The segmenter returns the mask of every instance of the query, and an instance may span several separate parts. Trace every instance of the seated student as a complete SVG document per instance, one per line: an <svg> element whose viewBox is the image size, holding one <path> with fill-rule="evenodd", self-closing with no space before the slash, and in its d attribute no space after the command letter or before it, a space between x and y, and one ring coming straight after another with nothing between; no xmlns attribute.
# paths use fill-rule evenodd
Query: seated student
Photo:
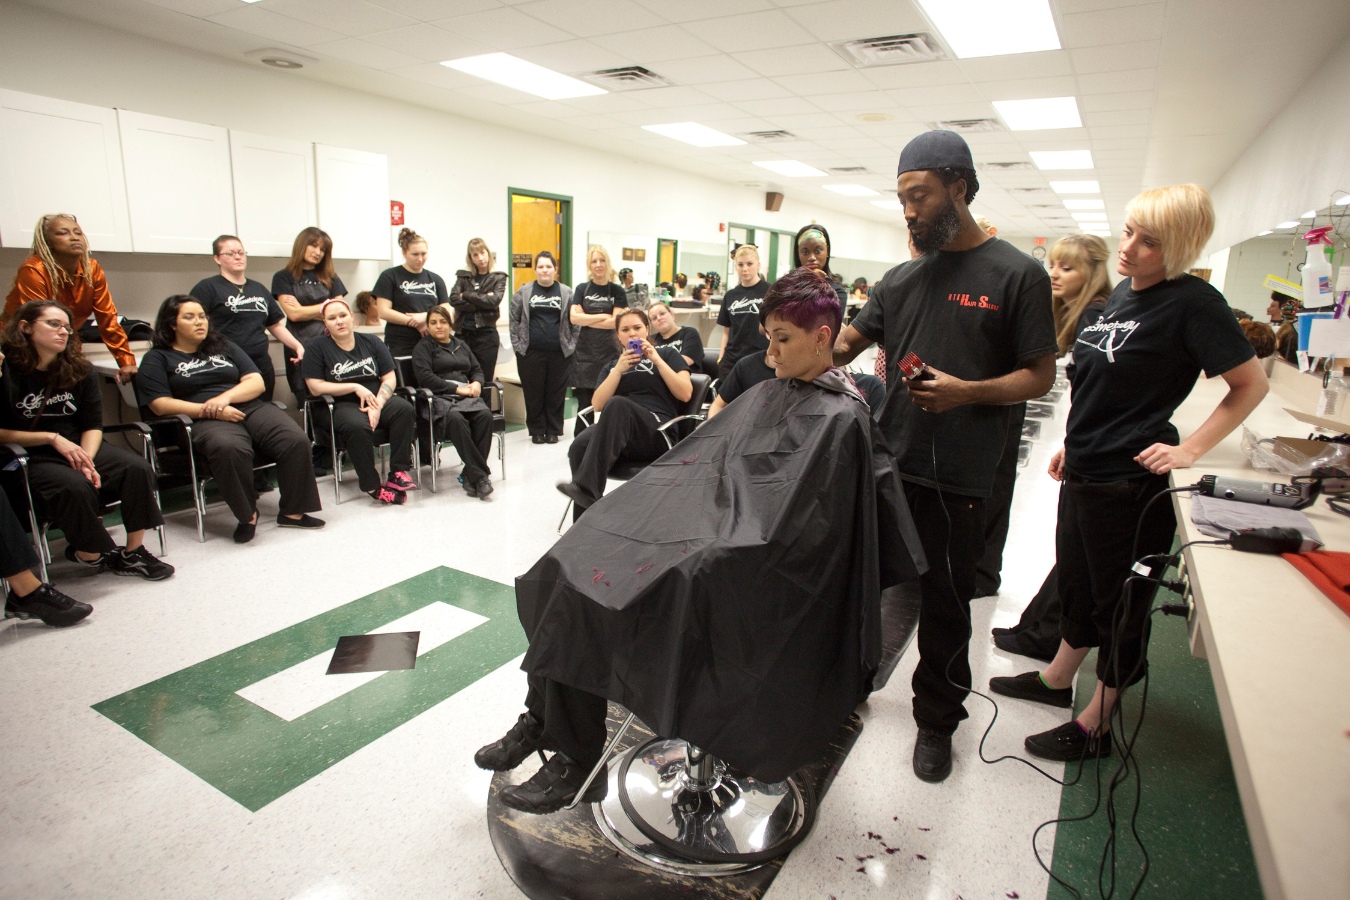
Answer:
<svg viewBox="0 0 1350 900"><path fill-rule="evenodd" d="M702 341L698 331L691 326L678 326L667 304L655 303L650 305L647 311L650 319L652 330L650 337L651 343L658 347L669 347L677 351L683 357L691 372L697 373L701 372L703 352Z"/></svg>
<svg viewBox="0 0 1350 900"><path fill-rule="evenodd" d="M4 610L4 618L32 619L36 618L53 627L63 627L72 625L86 617L93 611L91 605L76 601L49 584L41 581L33 571L40 566L37 553L13 510L5 493L0 490L0 576L9 584Z"/></svg>
<svg viewBox="0 0 1350 900"><path fill-rule="evenodd" d="M880 592L922 572L922 553L905 505L895 464L860 395L832 364L831 350L842 313L832 288L822 274L800 269L776 281L763 306L776 380L755 387L753 398L700 427L670 454L600 501L517 583L518 614L530 642L522 667L528 674L527 710L503 738L478 750L474 763L485 769L508 771L537 751L555 751L536 775L499 793L504 805L530 813L550 813L572 801L604 749L607 699L621 703L663 736L682 738L760 781L777 782L820 757L869 688L881 657ZM593 803L606 796L607 780L599 777L580 799Z"/></svg>
<svg viewBox="0 0 1350 900"><path fill-rule="evenodd" d="M155 496L155 473L150 463L139 454L103 442L101 394L98 377L82 353L81 342L73 332L69 309L53 299L25 302L7 324L1 340L5 360L0 367L0 441L27 447L29 483L67 539L66 557L95 569L157 581L170 577L175 569L150 554L143 545L145 530L164 524ZM100 513L105 501L121 500L121 517L127 534L125 547L118 547L101 522Z"/></svg>
<svg viewBox="0 0 1350 900"><path fill-rule="evenodd" d="M558 483L557 488L575 502L574 520L603 495L608 473L619 459L649 463L669 449L657 426L679 415L681 405L689 400L693 391L687 364L679 353L668 347L656 347L648 340L649 318L643 310L621 310L615 322L617 343L622 350L618 359L605 365L591 399L594 410L603 412L596 424L580 432L568 449L573 481Z"/></svg>
<svg viewBox="0 0 1350 900"><path fill-rule="evenodd" d="M481 397L484 375L475 355L469 345L453 333L453 310L443 304L433 307L427 314L428 335L417 344L412 353L413 372L418 387L431 390L434 395L431 406L433 435L437 443L447 434L463 462L461 482L468 495L484 500L493 492L487 460L492 441L493 415ZM423 447L424 462L429 463L436 447Z"/></svg>
<svg viewBox="0 0 1350 900"><path fill-rule="evenodd" d="M193 417L192 444L205 457L220 494L238 521L233 537L236 543L246 543L254 539L258 517L253 472L255 451L275 461L280 496L278 526L318 530L325 522L307 514L321 508L310 452L310 443L303 430L281 409L260 399L264 381L245 352L211 329L204 307L192 296L172 295L163 302L156 317L153 347L143 358L135 381L139 402L157 416L184 414Z"/></svg>
<svg viewBox="0 0 1350 900"><path fill-rule="evenodd" d="M336 401L332 409L334 430L357 472L360 489L382 504L403 504L406 499L405 493L418 487L408 473L412 466L412 446L415 436L416 413L411 403L394 394L396 381L393 358L387 346L373 335L355 332L353 315L344 298L325 300L320 316L327 333L309 342L300 372L311 396L332 395ZM375 461L377 438L390 441L392 471L387 482L382 485Z"/></svg>

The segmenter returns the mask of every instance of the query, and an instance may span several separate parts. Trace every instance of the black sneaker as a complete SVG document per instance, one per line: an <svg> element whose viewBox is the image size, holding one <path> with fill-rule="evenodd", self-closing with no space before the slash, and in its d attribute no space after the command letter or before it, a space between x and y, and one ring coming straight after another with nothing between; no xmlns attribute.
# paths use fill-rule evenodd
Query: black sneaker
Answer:
<svg viewBox="0 0 1350 900"><path fill-rule="evenodd" d="M1089 736L1074 719L1057 728L1027 737L1025 743L1026 750L1034 756L1053 761L1069 762L1085 759L1110 757L1111 753L1111 741L1109 732L1099 736Z"/></svg>
<svg viewBox="0 0 1350 900"><path fill-rule="evenodd" d="M555 434L550 434L545 437L545 444L558 444L560 436Z"/></svg>
<svg viewBox="0 0 1350 900"><path fill-rule="evenodd" d="M532 777L522 784L504 788L499 795L501 802L512 809L531 814L545 814L555 812L572 802L589 773L589 769L585 769L561 753L555 753ZM607 779L603 772L598 775L581 799L585 804L603 801L607 794Z"/></svg>
<svg viewBox="0 0 1350 900"><path fill-rule="evenodd" d="M531 435L531 440L532 444L539 445L543 445L546 441L546 436L542 435Z"/></svg>
<svg viewBox="0 0 1350 900"><path fill-rule="evenodd" d="M67 560L77 563L82 566L95 569L100 569L110 554L105 553L93 560L88 560L80 559L76 554L75 548L67 543L64 551L64 555Z"/></svg>
<svg viewBox="0 0 1350 900"><path fill-rule="evenodd" d="M913 769L916 776L922 780L935 783L945 780L952 771L951 735L941 733L931 729L919 728L913 755Z"/></svg>
<svg viewBox="0 0 1350 900"><path fill-rule="evenodd" d="M52 584L43 583L26 597L19 597L11 592L5 603L4 618L31 619L36 618L53 627L66 627L76 623L92 613L92 606L75 600L59 591Z"/></svg>
<svg viewBox="0 0 1350 900"><path fill-rule="evenodd" d="M571 499L579 510L588 509L594 502L591 498L584 493L581 488L574 483L569 481L561 481L556 484L557 490Z"/></svg>
<svg viewBox="0 0 1350 900"><path fill-rule="evenodd" d="M486 500L489 495L493 493L494 489L489 479L485 477L478 480L475 485L477 497L481 500Z"/></svg>
<svg viewBox="0 0 1350 900"><path fill-rule="evenodd" d="M119 575L128 576L135 575L150 581L160 581L170 577L175 573L175 568L154 556L142 546L130 551L123 548L118 548L105 556L103 562L103 570Z"/></svg>
<svg viewBox="0 0 1350 900"><path fill-rule="evenodd" d="M459 482L463 490L471 497L478 495L478 489L476 483L466 479L461 476Z"/></svg>
<svg viewBox="0 0 1350 900"><path fill-rule="evenodd" d="M1027 700L1061 708L1071 708L1073 700L1073 688L1057 689L1049 687L1042 681L1038 672L1032 671L1009 677L994 677L989 680L989 687L994 693L1019 699Z"/></svg>
<svg viewBox="0 0 1350 900"><path fill-rule="evenodd" d="M278 514L277 519L278 526L315 530L323 528L325 524L325 521L303 513L299 519L293 519L282 514Z"/></svg>
<svg viewBox="0 0 1350 900"><path fill-rule="evenodd" d="M500 739L479 749L474 757L474 762L479 768L495 771L508 771L514 769L526 758L535 752L545 749L543 727L529 712L520 715L515 725Z"/></svg>

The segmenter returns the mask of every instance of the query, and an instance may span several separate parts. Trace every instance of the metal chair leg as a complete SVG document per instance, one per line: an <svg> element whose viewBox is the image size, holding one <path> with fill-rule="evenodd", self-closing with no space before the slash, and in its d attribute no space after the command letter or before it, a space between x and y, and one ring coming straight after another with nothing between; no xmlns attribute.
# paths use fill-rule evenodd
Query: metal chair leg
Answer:
<svg viewBox="0 0 1350 900"><path fill-rule="evenodd" d="M577 805L596 777L605 767L609 758L634 720L635 715L631 711L603 752L599 760L577 792L572 802L563 808L568 810L572 809Z"/></svg>
<svg viewBox="0 0 1350 900"><path fill-rule="evenodd" d="M568 513L572 507L573 501L569 498L557 528L557 532L560 536L563 532L563 526L566 521Z"/></svg>

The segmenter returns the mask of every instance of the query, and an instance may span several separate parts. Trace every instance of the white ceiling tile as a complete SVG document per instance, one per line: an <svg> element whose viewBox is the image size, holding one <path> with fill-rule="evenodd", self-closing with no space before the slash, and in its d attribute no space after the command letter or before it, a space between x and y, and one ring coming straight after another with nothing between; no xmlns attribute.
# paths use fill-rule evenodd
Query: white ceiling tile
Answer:
<svg viewBox="0 0 1350 900"><path fill-rule="evenodd" d="M631 65L636 61L628 55L586 40L575 39L551 44L519 48L513 55L551 69L568 74L588 72Z"/></svg>
<svg viewBox="0 0 1350 900"><path fill-rule="evenodd" d="M344 38L339 40L315 45L307 49L323 55L369 67L386 71L404 68L415 62L400 52L354 38Z"/></svg>
<svg viewBox="0 0 1350 900"><path fill-rule="evenodd" d="M512 88L481 80L476 84L459 89L462 96L490 103L512 106L537 100L537 96Z"/></svg>
<svg viewBox="0 0 1350 900"><path fill-rule="evenodd" d="M972 82L993 82L1072 75L1073 71L1070 55L1065 51L1061 50L959 60L958 65Z"/></svg>
<svg viewBox="0 0 1350 900"><path fill-rule="evenodd" d="M951 85L968 83L969 79L957 63L950 61L940 61L927 63L873 67L861 70L867 79L881 89L905 89Z"/></svg>
<svg viewBox="0 0 1350 900"><path fill-rule="evenodd" d="M662 26L616 34L597 35L591 39L599 45L633 57L639 64L658 72L661 62L708 55L716 49L690 31L675 25Z"/></svg>
<svg viewBox="0 0 1350 900"><path fill-rule="evenodd" d="M985 95L985 91L969 84L956 84L935 88L915 88L884 91L893 106L903 110L915 107L950 103L983 104L983 116L993 116L995 111Z"/></svg>
<svg viewBox="0 0 1350 900"><path fill-rule="evenodd" d="M218 13L229 11L239 7L238 0L145 0L153 5L195 17L205 17Z"/></svg>
<svg viewBox="0 0 1350 900"><path fill-rule="evenodd" d="M932 30L923 15L912 4L893 0L835 0L831 3L795 7L787 10L788 15L822 41L829 42L912 33Z"/></svg>
<svg viewBox="0 0 1350 900"><path fill-rule="evenodd" d="M1093 12L1149 4L1157 0L1057 0L1055 6L1061 15Z"/></svg>
<svg viewBox="0 0 1350 900"><path fill-rule="evenodd" d="M1085 124L1089 129L1104 126L1118 126L1122 125L1139 126L1145 126L1150 124L1152 116L1149 109L1132 109L1128 110L1105 110L1084 112L1082 117Z"/></svg>
<svg viewBox="0 0 1350 900"><path fill-rule="evenodd" d="M1079 98L1080 109L1089 112L1146 109L1150 108L1154 105L1155 96L1153 91L1140 91L1109 94L1090 95Z"/></svg>
<svg viewBox="0 0 1350 900"><path fill-rule="evenodd" d="M1080 75L1093 73L1152 68L1158 66L1161 55L1161 41L1151 40L1098 46L1088 49L1070 51L1074 69Z"/></svg>
<svg viewBox="0 0 1350 900"><path fill-rule="evenodd" d="M1148 139L1146 135L1137 134L1133 136L1121 138L1107 138L1093 142L1093 150L1094 160L1100 160L1104 163L1115 161L1130 161L1143 158L1143 154L1147 146Z"/></svg>
<svg viewBox="0 0 1350 900"><path fill-rule="evenodd" d="M714 47L727 52L731 52L741 58L744 51L751 51L811 43L816 36L804 29L783 12L774 10L708 20L700 28L701 37ZM747 61L752 68L759 68Z"/></svg>
<svg viewBox="0 0 1350 900"><path fill-rule="evenodd" d="M301 47L306 47L338 39L344 35L336 31L307 23L254 6L243 6L234 10L209 16L209 21L268 39Z"/></svg>
<svg viewBox="0 0 1350 900"><path fill-rule="evenodd" d="M1157 85L1157 69L1136 69L1097 73L1081 74L1077 77L1078 93L1082 95L1155 90Z"/></svg>
<svg viewBox="0 0 1350 900"><path fill-rule="evenodd" d="M628 96L650 108L664 109L700 105L711 105L721 103L695 87L675 86L674 87L656 88L630 92Z"/></svg>
<svg viewBox="0 0 1350 900"><path fill-rule="evenodd" d="M453 91L482 83L481 80L435 63L422 62L392 70L390 74Z"/></svg>
<svg viewBox="0 0 1350 900"><path fill-rule="evenodd" d="M605 123L604 127L613 127L616 123L602 115L591 114L578 116L575 110L557 101L539 100L512 105L513 111L528 116L534 116L552 119L565 119L569 126L575 125L588 128L603 127L594 123L601 121ZM584 124L579 123L581 119L592 120Z"/></svg>
<svg viewBox="0 0 1350 900"><path fill-rule="evenodd" d="M367 0L373 4L409 16L419 21L426 22L445 17L448 9L459 14L466 14L499 7L497 0L454 0L452 8L445 0Z"/></svg>
<svg viewBox="0 0 1350 900"><path fill-rule="evenodd" d="M1131 125L1108 125L1089 128L1093 147L1100 146L1101 141L1119 138L1139 137L1147 133L1147 129Z"/></svg>
<svg viewBox="0 0 1350 900"><path fill-rule="evenodd" d="M1124 42L1158 40L1163 37L1167 6L1166 2L1061 16L1059 31L1063 46L1072 49L1118 44Z"/></svg>
<svg viewBox="0 0 1350 900"><path fill-rule="evenodd" d="M436 63L491 52L492 48L465 37L448 32L430 25L418 25L372 34L366 39L389 49L401 51L413 58Z"/></svg>
<svg viewBox="0 0 1350 900"><path fill-rule="evenodd" d="M775 76L839 71L852 68L841 56L823 44L815 43L791 47L740 52L733 51L736 58L762 75Z"/></svg>
<svg viewBox="0 0 1350 900"><path fill-rule="evenodd" d="M727 16L773 9L773 5L766 0L679 0L675 3L670 0L636 0L639 4L652 10L671 22L699 22L721 16Z"/></svg>
<svg viewBox="0 0 1350 900"><path fill-rule="evenodd" d="M755 78L756 73L729 55L719 54L711 56L668 60L660 65L658 73L678 84L688 85L721 84Z"/></svg>
<svg viewBox="0 0 1350 900"><path fill-rule="evenodd" d="M653 28L667 23L664 17L629 0L538 0L538 2L523 3L517 6L520 11L581 37L588 37Z"/></svg>
<svg viewBox="0 0 1350 900"><path fill-rule="evenodd" d="M640 98L644 91L632 91L628 92L611 92L606 94L553 101L577 114L610 114L626 111L650 109L649 105L641 102Z"/></svg>
<svg viewBox="0 0 1350 900"><path fill-rule="evenodd" d="M1015 80L1009 80L998 83L987 83L980 86L987 97L992 100L1019 100L1056 97L1074 96L1076 92L1076 79L1071 75L1062 76Z"/></svg>
<svg viewBox="0 0 1350 900"><path fill-rule="evenodd" d="M858 143L866 141L870 143L871 139L861 133L858 129L843 125L836 125L817 126L797 129L795 133L806 140L825 142L836 140L848 140Z"/></svg>
<svg viewBox="0 0 1350 900"><path fill-rule="evenodd" d="M626 130L634 127L607 116L597 115L565 116L561 121L568 129L577 128L591 131L600 130ZM524 104L519 108L524 109L531 104Z"/></svg>
<svg viewBox="0 0 1350 900"><path fill-rule="evenodd" d="M798 74L779 76L774 80L797 95L807 97L829 95L842 92L873 90L874 86L858 72L850 70L802 75Z"/></svg>
<svg viewBox="0 0 1350 900"><path fill-rule="evenodd" d="M743 80L701 85L700 90L721 100L734 103L751 100L788 97L792 96L790 91L767 78L754 78Z"/></svg>
<svg viewBox="0 0 1350 900"><path fill-rule="evenodd" d="M314 25L338 31L349 36L359 36L416 24L416 19L361 0L326 0L317 4L309 0L268 0L266 9Z"/></svg>
<svg viewBox="0 0 1350 900"><path fill-rule="evenodd" d="M771 117L776 127L791 131L795 128L816 127L827 127L836 124L836 120L827 113L819 112L812 113L787 114Z"/></svg>
<svg viewBox="0 0 1350 900"><path fill-rule="evenodd" d="M749 114L770 119L785 115L820 113L820 107L803 98L790 97L786 98L770 98L733 102L734 106Z"/></svg>
<svg viewBox="0 0 1350 900"><path fill-rule="evenodd" d="M835 94L825 97L813 98L815 102L824 109L835 112L846 112L867 111L891 114L894 110L894 103L885 92L874 90L859 91Z"/></svg>
<svg viewBox="0 0 1350 900"><path fill-rule="evenodd" d="M509 51L519 48L559 42L570 39L571 33L550 25L533 16L509 7L500 8L437 20L433 24L452 33L470 35L501 50Z"/></svg>

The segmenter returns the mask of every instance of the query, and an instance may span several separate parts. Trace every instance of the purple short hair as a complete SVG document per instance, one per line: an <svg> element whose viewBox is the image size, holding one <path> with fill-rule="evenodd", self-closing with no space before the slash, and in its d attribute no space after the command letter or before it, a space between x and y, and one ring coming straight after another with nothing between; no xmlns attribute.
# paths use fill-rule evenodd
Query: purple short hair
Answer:
<svg viewBox="0 0 1350 900"><path fill-rule="evenodd" d="M810 331L822 325L830 327L832 340L838 338L842 321L842 310L832 282L821 272L804 267L793 270L781 277L770 286L760 309L759 322L766 326L769 315L775 314L798 327Z"/></svg>

